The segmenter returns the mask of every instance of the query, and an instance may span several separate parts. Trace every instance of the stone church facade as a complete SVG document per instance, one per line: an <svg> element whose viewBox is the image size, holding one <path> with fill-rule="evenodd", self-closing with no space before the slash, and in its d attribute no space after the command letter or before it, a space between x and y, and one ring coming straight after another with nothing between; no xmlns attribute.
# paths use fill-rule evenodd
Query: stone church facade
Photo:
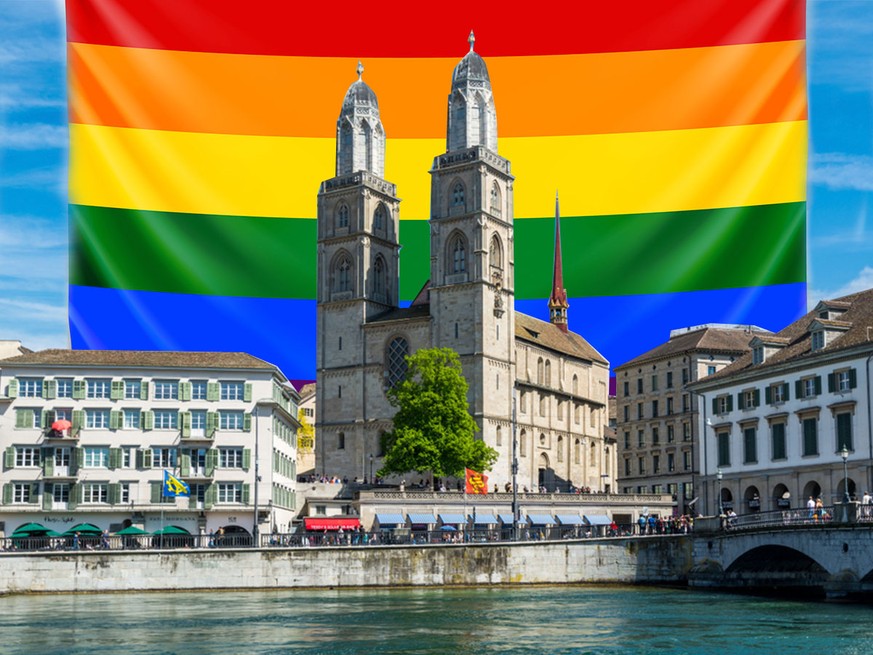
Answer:
<svg viewBox="0 0 873 655"><path fill-rule="evenodd" d="M430 279L409 307L399 306L399 201L395 185L384 179L385 138L376 95L362 79L363 66L345 96L337 125L336 176L323 182L318 197L316 472L359 480L370 476L382 466L381 434L392 429L393 409L384 392L405 374L405 356L421 348L448 347L458 352L469 388L470 411L479 426L477 436L500 453L489 478L502 489L511 479L514 402L519 487L565 489L571 485L601 490L615 481L615 447L604 443L609 363L580 336L567 330L567 298L561 275L560 229L556 210L555 266L549 323L515 311L513 180L510 162L497 153L497 117L486 63L475 51L470 33L470 50L455 68L448 100L447 149L435 157L431 171Z"/></svg>

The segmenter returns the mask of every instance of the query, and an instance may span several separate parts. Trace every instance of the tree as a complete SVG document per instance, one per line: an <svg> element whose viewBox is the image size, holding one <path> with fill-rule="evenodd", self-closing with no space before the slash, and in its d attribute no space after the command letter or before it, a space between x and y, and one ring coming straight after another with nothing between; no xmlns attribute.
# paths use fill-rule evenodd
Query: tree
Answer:
<svg viewBox="0 0 873 655"><path fill-rule="evenodd" d="M389 402L398 409L393 421L394 429L383 437L385 456L380 474L430 471L436 477L450 476L463 477L465 467L480 471L489 470L498 457L496 451L474 436L478 428L468 409L467 396L468 385L463 376L460 360L456 352L448 348L421 349L407 358L408 369L404 379L387 391Z"/></svg>

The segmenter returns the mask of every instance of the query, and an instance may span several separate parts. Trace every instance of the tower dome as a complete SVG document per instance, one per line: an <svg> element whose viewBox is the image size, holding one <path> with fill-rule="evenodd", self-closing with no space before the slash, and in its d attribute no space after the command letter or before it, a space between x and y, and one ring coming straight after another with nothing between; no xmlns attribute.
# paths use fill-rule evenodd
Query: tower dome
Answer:
<svg viewBox="0 0 873 655"><path fill-rule="evenodd" d="M375 92L361 79L365 67L358 61L357 73L359 78L351 84L344 98L337 124L337 140L336 175L345 175L360 171L366 171L384 178L385 134L380 119L378 101Z"/></svg>
<svg viewBox="0 0 873 655"><path fill-rule="evenodd" d="M475 36L471 30L468 40L471 49L455 67L452 78L452 90L448 99L447 151L454 151L476 146L483 146L497 153L497 122L489 74L484 59L474 51Z"/></svg>

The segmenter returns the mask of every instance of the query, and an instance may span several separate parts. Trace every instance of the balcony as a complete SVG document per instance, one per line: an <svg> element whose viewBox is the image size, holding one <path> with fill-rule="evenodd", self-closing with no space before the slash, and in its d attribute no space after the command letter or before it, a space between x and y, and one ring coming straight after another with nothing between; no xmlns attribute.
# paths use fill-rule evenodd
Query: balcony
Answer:
<svg viewBox="0 0 873 655"><path fill-rule="evenodd" d="M53 443L60 442L71 442L75 443L79 441L80 435L80 430L77 428L62 431L51 429L47 429L43 431L43 437L44 441Z"/></svg>

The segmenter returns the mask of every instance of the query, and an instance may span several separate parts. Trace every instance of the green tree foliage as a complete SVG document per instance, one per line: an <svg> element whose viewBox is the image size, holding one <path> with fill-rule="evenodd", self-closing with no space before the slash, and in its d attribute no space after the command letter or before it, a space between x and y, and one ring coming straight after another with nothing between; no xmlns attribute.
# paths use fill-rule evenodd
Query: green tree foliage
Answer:
<svg viewBox="0 0 873 655"><path fill-rule="evenodd" d="M398 410L393 420L394 430L384 436L385 459L379 474L431 471L435 477L453 476L462 478L465 467L480 471L488 471L499 456L496 451L474 436L478 428L468 409L467 396L468 385L463 376L460 360L456 352L448 348L421 349L407 358L408 370L404 379L387 392L389 400Z"/></svg>

